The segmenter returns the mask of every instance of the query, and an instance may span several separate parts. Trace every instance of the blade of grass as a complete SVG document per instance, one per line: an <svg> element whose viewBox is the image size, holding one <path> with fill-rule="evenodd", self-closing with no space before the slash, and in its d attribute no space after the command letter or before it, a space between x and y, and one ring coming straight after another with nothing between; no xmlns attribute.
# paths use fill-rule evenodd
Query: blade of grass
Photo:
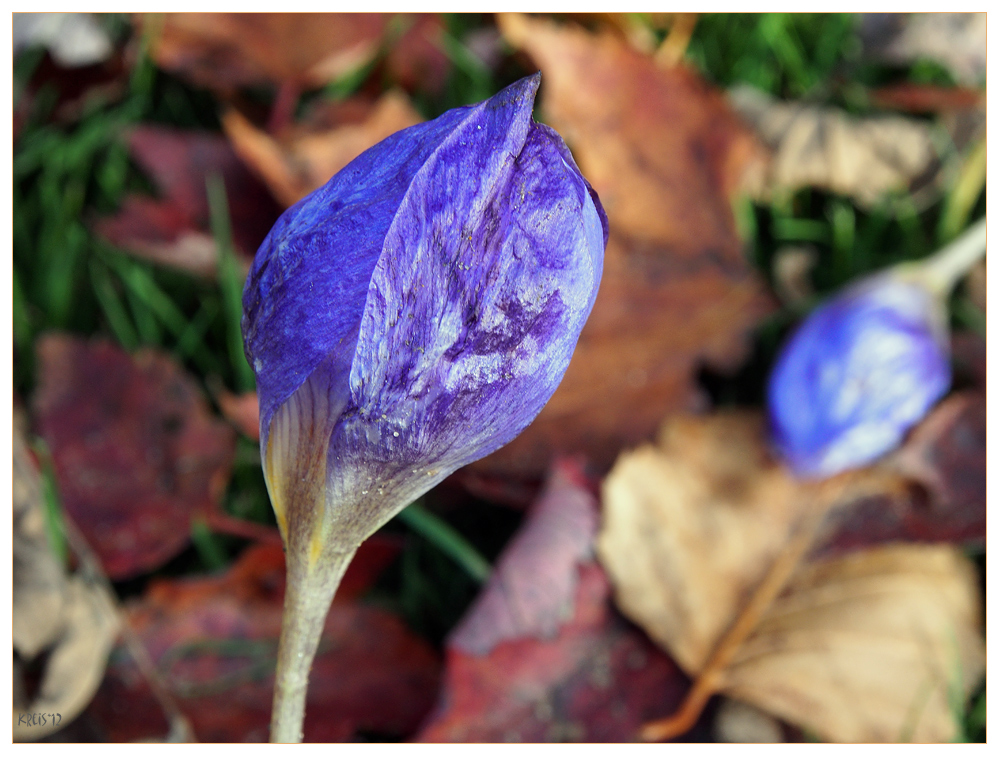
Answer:
<svg viewBox="0 0 1000 757"><path fill-rule="evenodd" d="M824 221L801 218L792 218L774 217L772 225L772 232L775 238L780 241L805 241L823 244L830 242L830 228Z"/></svg>
<svg viewBox="0 0 1000 757"><path fill-rule="evenodd" d="M31 323L26 301L21 285L17 267L12 267L13 332L15 344L20 351L30 347L31 337Z"/></svg>
<svg viewBox="0 0 1000 757"><path fill-rule="evenodd" d="M138 334L128 315L124 304L116 291L112 278L105 265L96 259L92 259L90 265L91 282L98 302L115 337L123 348L130 352L136 349L139 343Z"/></svg>
<svg viewBox="0 0 1000 757"><path fill-rule="evenodd" d="M150 271L141 264L116 254L106 254L105 259L110 268L117 274L125 286L140 334L145 344L164 345L159 328L161 324L179 341L187 337L191 325L185 315L168 294L157 284ZM192 344L190 357L200 369L207 373L217 368L216 361L203 342L199 341Z"/></svg>
<svg viewBox="0 0 1000 757"><path fill-rule="evenodd" d="M211 226L217 249L218 261L218 280L223 302L223 311L226 327L230 364L234 372L237 388L241 391L252 391L255 387L255 376L245 358L241 326L242 312L242 292L245 282L237 267L232 241L231 228L225 185L220 175L213 173L206 178L206 188L210 210Z"/></svg>
<svg viewBox="0 0 1000 757"><path fill-rule="evenodd" d="M963 163L958 176L946 199L938 227L938 242L944 244L957 237L967 224L973 209L986 184L986 141L984 137L971 150Z"/></svg>
<svg viewBox="0 0 1000 757"><path fill-rule="evenodd" d="M192 521L191 526L191 540L204 566L210 571L216 571L225 568L229 561L227 554L204 520L199 518Z"/></svg>
<svg viewBox="0 0 1000 757"><path fill-rule="evenodd" d="M43 497L43 506L45 521L45 531L52 553L60 565L66 566L68 562L68 548L65 533L65 523L55 475L50 452L44 440L37 438L32 441L30 446L40 463L40 478Z"/></svg>
<svg viewBox="0 0 1000 757"><path fill-rule="evenodd" d="M485 99L493 94L493 86L492 75L488 67L465 45L443 29L439 36L435 41L436 46L443 52L456 69L467 77L471 85L467 93L470 103Z"/></svg>
<svg viewBox="0 0 1000 757"><path fill-rule="evenodd" d="M183 359L193 359L198 352L208 350L204 343L204 337L219 311L219 306L215 299L203 301L199 309L188 323L186 328L177 341L176 350Z"/></svg>
<svg viewBox="0 0 1000 757"><path fill-rule="evenodd" d="M479 583L486 582L492 570L491 565L457 530L415 502L399 513L398 518L414 531L422 536L457 563L470 577Z"/></svg>
<svg viewBox="0 0 1000 757"><path fill-rule="evenodd" d="M126 283L125 292L139 338L139 343L152 346L162 346L162 332L159 324L147 302L124 277L120 277Z"/></svg>
<svg viewBox="0 0 1000 757"><path fill-rule="evenodd" d="M857 272L853 254L855 245L856 225L856 215L853 207L849 202L839 199L832 200L827 212L832 228L832 237L833 261L836 276L839 281L846 282Z"/></svg>

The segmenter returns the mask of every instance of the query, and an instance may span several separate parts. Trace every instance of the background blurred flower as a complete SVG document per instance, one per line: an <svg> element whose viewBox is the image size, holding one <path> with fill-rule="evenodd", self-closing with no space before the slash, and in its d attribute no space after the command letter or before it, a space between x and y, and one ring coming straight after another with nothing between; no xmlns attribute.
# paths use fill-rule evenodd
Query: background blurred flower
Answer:
<svg viewBox="0 0 1000 757"><path fill-rule="evenodd" d="M824 477L870 463L899 444L906 432L947 392L952 379L945 298L956 280L985 251L985 222L980 222L953 244L922 264L903 264L889 271L871 276L848 288L814 311L787 343L775 364L768 387L768 406L775 446L793 470L801 476Z"/></svg>

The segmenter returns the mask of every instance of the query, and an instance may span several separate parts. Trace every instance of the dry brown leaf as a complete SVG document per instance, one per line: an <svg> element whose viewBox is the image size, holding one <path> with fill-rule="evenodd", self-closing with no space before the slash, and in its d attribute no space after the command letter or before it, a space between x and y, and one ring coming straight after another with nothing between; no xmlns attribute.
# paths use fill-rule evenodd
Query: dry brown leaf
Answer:
<svg viewBox="0 0 1000 757"><path fill-rule="evenodd" d="M600 292L562 384L535 422L515 441L479 464L478 469L539 474L555 449L583 452L599 466L610 466L619 450L652 437L661 418L668 412L696 406L700 398L692 377L703 360L733 366L744 356L743 336L769 307L762 285L746 264L731 211L730 198L757 154L757 143L731 112L723 99L694 73L682 67L662 69L610 31L592 35L579 27L503 13L497 23L508 42L527 53L542 71L541 108L546 120L566 138L582 171L600 195L611 224Z"/></svg>
<svg viewBox="0 0 1000 757"><path fill-rule="evenodd" d="M292 80L306 86L319 86L363 65L373 58L390 17L386 14L364 13L339 14L283 13L169 13L136 17L137 27L152 35L151 55L162 68L185 77L201 86L225 92L240 87Z"/></svg>
<svg viewBox="0 0 1000 757"><path fill-rule="evenodd" d="M658 446L648 445L621 456L603 484L603 522L597 543L598 553L615 586L617 606L665 648L689 675L700 671L720 638L782 549L806 508L817 498L821 485L799 483L781 466L768 459L761 416L747 412L723 414L704 418L678 417L666 422Z"/></svg>
<svg viewBox="0 0 1000 757"><path fill-rule="evenodd" d="M389 91L373 104L358 101L332 105L312 123L293 128L279 140L257 128L236 110L229 110L223 117L223 126L237 153L266 183L277 200L288 207L310 192L322 186L336 173L362 152L399 130L419 123L421 119L404 95L397 91Z"/></svg>
<svg viewBox="0 0 1000 757"><path fill-rule="evenodd" d="M592 559L592 546L597 524L597 503L592 493L587 489L581 463L568 459L557 459L545 490L526 515L526 525L508 544L496 564L487 584L449 638L449 647L469 655L484 656L506 640L531 637L549 640L557 636L561 625L573 614L573 602L578 580L577 565Z"/></svg>
<svg viewBox="0 0 1000 757"><path fill-rule="evenodd" d="M949 69L958 82L976 86L982 84L986 77L987 13L912 13L908 14L867 14L861 18L861 34L869 54L893 62L905 64L924 58L936 60Z"/></svg>
<svg viewBox="0 0 1000 757"><path fill-rule="evenodd" d="M954 704L965 701L985 671L985 644L981 634L980 598L974 569L958 550L949 546L896 545L876 549L808 566L799 572L786 594L773 605L724 674L723 689L730 695L752 703L801 726L830 742L948 742L959 734Z"/></svg>
<svg viewBox="0 0 1000 757"><path fill-rule="evenodd" d="M896 475L903 469L911 479L940 465L944 471L963 470L975 481L985 463L980 454L967 459L965 448L979 434L954 432L977 407L960 394L942 404L913 434L916 446L907 469L895 456L878 466L822 482L799 482L768 456L762 418L748 411L667 420L657 447L647 446L623 455L604 482L602 528L597 541L598 553L614 584L618 606L663 646L690 675L700 674L764 578L786 557L786 548L805 534L821 549L851 538L856 514L877 539L946 539L966 532L966 493L934 494L931 508L914 506ZM777 604L771 604L748 638L731 644L736 659L723 663L710 688L749 702L828 739L890 741L910 738L933 741L948 739L954 727L947 704L976 684L983 668L975 575L950 547L879 547L802 566ZM800 526L818 516L825 518L818 533ZM883 514L856 512L881 500ZM943 676L945 655L951 654L951 677ZM937 676L921 689L929 665ZM947 691L958 675L966 688Z"/></svg>
<svg viewBox="0 0 1000 757"><path fill-rule="evenodd" d="M886 193L909 189L919 180L925 183L928 173L933 171L937 157L928 123L899 116L851 117L836 108L778 101L755 89L743 86L731 91L729 97L734 108L752 125L774 153L767 177L755 193L763 199L773 193L811 186L850 196L863 206L876 205Z"/></svg>
<svg viewBox="0 0 1000 757"><path fill-rule="evenodd" d="M118 621L113 599L102 586L87 582L78 576L68 577L50 550L45 533L42 498L38 473L30 461L21 433L15 429L13 440L13 493L14 515L13 548L13 639L15 652L24 660L31 660L48 649L40 686L32 701L14 701L13 738L17 741L33 741L53 733L71 722L89 704L102 680L110 651L117 635Z"/></svg>
<svg viewBox="0 0 1000 757"><path fill-rule="evenodd" d="M251 174L225 138L218 134L146 125L134 128L126 135L130 154L148 175L158 191L158 199L134 193L127 195L116 215L99 218L93 225L100 235L138 256L201 276L214 277L218 268L218 254L210 226L210 210L206 187L206 175L219 174L225 186L237 261L245 273L255 252L282 211L261 182Z"/></svg>
<svg viewBox="0 0 1000 757"><path fill-rule="evenodd" d="M53 555L46 534L39 475L30 459L20 429L15 428L13 436L12 498L13 510L13 533L12 632L14 649L29 660L53 642L61 631L63 622L62 613L67 589L65 572Z"/></svg>

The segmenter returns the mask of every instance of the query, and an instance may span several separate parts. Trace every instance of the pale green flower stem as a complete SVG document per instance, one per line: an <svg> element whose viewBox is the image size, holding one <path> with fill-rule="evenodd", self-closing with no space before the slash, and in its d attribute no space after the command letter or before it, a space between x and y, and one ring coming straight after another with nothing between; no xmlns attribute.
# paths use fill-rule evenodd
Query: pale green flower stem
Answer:
<svg viewBox="0 0 1000 757"><path fill-rule="evenodd" d="M940 296L946 296L958 281L986 253L986 220L982 219L970 227L958 238L928 258L913 264L904 264L908 275L912 276Z"/></svg>
<svg viewBox="0 0 1000 757"><path fill-rule="evenodd" d="M315 561L296 559L291 549L287 553L287 580L277 661L270 739L272 743L301 743L309 674L316 653L328 613L337 588L356 550L342 552L324 548Z"/></svg>

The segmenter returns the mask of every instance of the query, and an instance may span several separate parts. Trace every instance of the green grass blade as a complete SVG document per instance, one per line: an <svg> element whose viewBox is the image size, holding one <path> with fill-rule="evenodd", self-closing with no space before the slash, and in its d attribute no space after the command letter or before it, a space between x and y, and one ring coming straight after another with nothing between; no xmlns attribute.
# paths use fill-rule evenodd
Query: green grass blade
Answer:
<svg viewBox="0 0 1000 757"><path fill-rule="evenodd" d="M399 513L398 517L411 529L425 538L462 567L471 578L480 583L485 582L491 573L492 566L458 531L438 517L427 510L418 503L413 503Z"/></svg>
<svg viewBox="0 0 1000 757"><path fill-rule="evenodd" d="M24 350L30 348L32 329L25 296L20 282L20 278L17 267L12 268L13 310L13 334L16 347L20 350Z"/></svg>
<svg viewBox="0 0 1000 757"><path fill-rule="evenodd" d="M226 326L229 356L239 391L252 391L255 387L255 376L245 358L241 326L242 312L242 292L245 283L237 265L233 248L230 220L224 182L219 174L210 174L205 181L209 204L212 232L216 243L218 259L218 279L223 301L223 310Z"/></svg>
<svg viewBox="0 0 1000 757"><path fill-rule="evenodd" d="M105 316L108 325L121 346L128 351L133 351L138 347L139 341L138 334L114 285L112 278L104 265L96 260L92 260L90 266L91 280L96 298Z"/></svg>
<svg viewBox="0 0 1000 757"><path fill-rule="evenodd" d="M40 439L35 439L31 446L40 463L40 480L43 498L43 505L46 535L53 554L60 565L66 566L68 562L68 548L62 507L50 452L44 441Z"/></svg>
<svg viewBox="0 0 1000 757"><path fill-rule="evenodd" d="M194 519L191 524L191 540L202 562L209 571L216 571L225 568L229 561L228 556L216 537L211 531L206 523L200 519Z"/></svg>

